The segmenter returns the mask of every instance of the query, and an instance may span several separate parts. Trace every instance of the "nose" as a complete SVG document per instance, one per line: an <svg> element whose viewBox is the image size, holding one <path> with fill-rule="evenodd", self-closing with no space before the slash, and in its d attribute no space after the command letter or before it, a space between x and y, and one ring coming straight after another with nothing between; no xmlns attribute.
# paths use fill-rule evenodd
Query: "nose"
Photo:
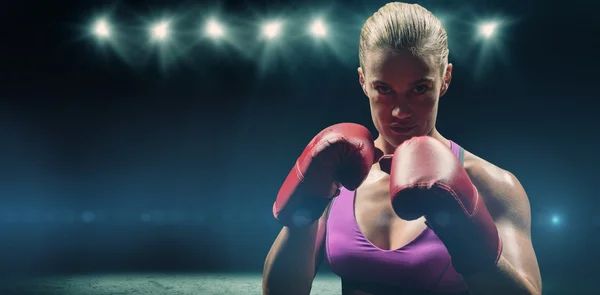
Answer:
<svg viewBox="0 0 600 295"><path fill-rule="evenodd" d="M402 104L398 104L393 108L392 112L392 116L399 119L407 119L411 117L410 109L407 104L401 105Z"/></svg>

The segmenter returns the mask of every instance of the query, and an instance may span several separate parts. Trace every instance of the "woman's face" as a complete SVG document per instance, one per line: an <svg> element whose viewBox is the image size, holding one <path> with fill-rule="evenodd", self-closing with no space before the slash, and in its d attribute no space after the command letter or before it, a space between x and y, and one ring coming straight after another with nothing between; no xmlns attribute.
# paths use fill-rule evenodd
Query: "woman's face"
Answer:
<svg viewBox="0 0 600 295"><path fill-rule="evenodd" d="M390 144L395 147L411 137L429 135L435 127L439 97L445 93L451 80L452 65L450 63L444 73L440 65L433 56L418 57L413 55L410 51L375 50L367 53L363 62L364 68L358 68L360 83L364 92L369 99L373 123L382 137Z"/></svg>

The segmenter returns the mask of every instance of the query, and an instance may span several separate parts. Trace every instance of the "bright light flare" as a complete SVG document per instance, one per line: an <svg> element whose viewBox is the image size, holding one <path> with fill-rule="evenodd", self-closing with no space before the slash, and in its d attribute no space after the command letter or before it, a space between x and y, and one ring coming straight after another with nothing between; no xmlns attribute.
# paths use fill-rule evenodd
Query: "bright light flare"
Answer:
<svg viewBox="0 0 600 295"><path fill-rule="evenodd" d="M110 37L110 28L106 20L98 20L94 25L93 31L96 36L104 38L109 37Z"/></svg>
<svg viewBox="0 0 600 295"><path fill-rule="evenodd" d="M213 20L211 20L207 23L205 31L207 35L213 38L218 38L224 36L225 32L223 26L219 23Z"/></svg>
<svg viewBox="0 0 600 295"><path fill-rule="evenodd" d="M480 26L480 32L485 38L489 38L493 36L497 28L497 23L495 22L489 22L491 23L487 23Z"/></svg>
<svg viewBox="0 0 600 295"><path fill-rule="evenodd" d="M310 30L313 35L317 37L323 37L327 35L327 30L325 24L320 20L315 20L311 26Z"/></svg>
<svg viewBox="0 0 600 295"><path fill-rule="evenodd" d="M551 223L554 225L559 225L561 223L561 219L560 216L556 215L553 215L551 218Z"/></svg>
<svg viewBox="0 0 600 295"><path fill-rule="evenodd" d="M265 24L263 27L263 33L268 39L272 39L276 38L280 34L281 28L281 22L276 21Z"/></svg>
<svg viewBox="0 0 600 295"><path fill-rule="evenodd" d="M165 21L164 21L157 24L152 27L152 34L154 38L159 40L163 40L167 38L169 33L169 23Z"/></svg>

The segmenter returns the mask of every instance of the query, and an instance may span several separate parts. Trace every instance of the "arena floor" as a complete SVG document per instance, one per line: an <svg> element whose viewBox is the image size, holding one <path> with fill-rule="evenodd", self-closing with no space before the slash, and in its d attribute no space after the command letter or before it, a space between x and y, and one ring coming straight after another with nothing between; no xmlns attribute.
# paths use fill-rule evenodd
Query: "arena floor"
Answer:
<svg viewBox="0 0 600 295"><path fill-rule="evenodd" d="M205 295L234 295L238 294L249 295L256 295L261 294L261 274L120 274L118 275L91 275L48 277L32 279L20 279L2 280L0 284L0 294L5 295L118 295L138 294L143 295ZM573 294L599 294L597 290L589 290L589 285L585 287L584 282L574 283L559 282L555 283L544 281L544 295ZM325 274L316 277L311 294L321 295L340 294L340 280L336 276Z"/></svg>

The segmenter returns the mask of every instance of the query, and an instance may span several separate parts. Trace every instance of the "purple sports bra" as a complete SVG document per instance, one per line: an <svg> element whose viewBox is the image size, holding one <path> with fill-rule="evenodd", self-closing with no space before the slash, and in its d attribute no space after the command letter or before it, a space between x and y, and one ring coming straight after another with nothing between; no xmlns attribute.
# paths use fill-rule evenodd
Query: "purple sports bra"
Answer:
<svg viewBox="0 0 600 295"><path fill-rule="evenodd" d="M331 270L349 284L359 284L382 286L392 290L410 290L420 292L443 293L455 293L464 292L469 289L461 277L452 266L450 257L444 245L432 230L427 227L405 246L392 250L382 250L371 243L360 230L354 215L354 204L355 192L342 188L340 193L333 201L328 214L325 247L326 260ZM464 149L451 141L451 148L455 155L463 162Z"/></svg>

